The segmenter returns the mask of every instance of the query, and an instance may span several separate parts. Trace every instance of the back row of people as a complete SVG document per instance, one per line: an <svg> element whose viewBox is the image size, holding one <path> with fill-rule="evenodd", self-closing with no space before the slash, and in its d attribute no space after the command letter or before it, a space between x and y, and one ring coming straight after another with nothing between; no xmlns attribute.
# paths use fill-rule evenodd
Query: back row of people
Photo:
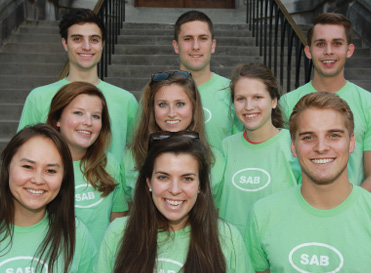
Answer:
<svg viewBox="0 0 371 273"><path fill-rule="evenodd" d="M279 109L277 106L280 95L279 89L272 89L267 81L264 81L263 75L269 77L273 78L272 85L276 84L274 78L268 69L261 65L242 65L236 69L231 86L233 104L236 109L234 117L229 119L229 115L223 115L226 119L232 120L237 118L242 122L245 127L245 133L228 138L223 141L222 150L227 160L226 169L230 174L227 179L223 179L223 183L216 183L214 178L215 193L220 200L220 215L234 224L238 225L241 233L245 234L247 214L250 206L255 200L272 193L277 190L267 186L274 185L281 189L297 183L300 173L297 162L290 154L289 146L290 142L287 131L285 131L275 118ZM200 43L208 41L200 35L194 37L189 34L185 34L184 39L182 46L182 40L174 41L174 47L176 52L180 54L181 63L185 63L184 69L192 65L198 65L199 59L203 59L204 52L197 52ZM161 127L161 112L158 120L156 116L156 104L160 110L167 106L169 95L165 95L165 99L156 101L155 99L147 101L155 108L154 112L140 119L140 123L144 122L144 118L148 119L147 124L157 125L158 127L153 129L149 126L145 131L147 136L154 131L161 130L172 131L179 131L185 129L190 129L191 122L198 122L199 120L195 120L196 116L188 110L188 116L190 123L183 128L170 128L174 125L181 121L177 119L170 119L170 123L166 118L162 120L165 126ZM155 83L166 81L176 75L187 79L191 76L188 73L179 71L180 72L172 72L153 74L149 88ZM249 156L256 149L258 155L265 150L263 148L272 144L276 146L273 151L272 146L267 149L267 155L259 159ZM203 142L210 155L214 154L215 162L221 162L215 154L220 153L215 148L208 149L208 143L204 140ZM195 75L194 80L197 85L197 79L205 79L206 73L196 73L196 71L192 71L192 76ZM182 47L186 53L187 43L192 40L193 46L191 52L182 56L181 51ZM165 82L162 87L157 89L152 95L166 93L165 87L172 86ZM227 94L222 101L225 105L229 105L230 96L228 92L223 94ZM61 125L63 119L62 110L61 115L55 120L61 124L57 126L63 134ZM272 164L261 164L267 159L272 160L277 167L273 171ZM248 147L253 151L246 152L246 159L243 154L238 155L237 152L243 152L245 148L240 147ZM82 161L77 165L84 172L87 162ZM215 41L211 39L210 55L215 48ZM212 97L216 97L226 90L218 92L214 88ZM273 181L284 181L287 185L280 188L279 184ZM183 25L188 26L193 25L194 21L186 21ZM94 132L87 132L81 129L80 134L94 134ZM220 173L220 168L216 168L216 175L213 176L218 178ZM283 175L275 175L279 172L285 172L286 169L289 174ZM142 101L143 105L141 110L144 115L146 103ZM210 71L210 67L208 67L209 76L214 79L214 75ZM171 103L178 108L178 105L175 98ZM143 162L148 149L144 148L144 158L142 154ZM190 98L183 89L183 97ZM137 163L137 169L140 169L143 163ZM204 27L207 23L195 20L202 25ZM237 189L243 193L230 193ZM242 163L241 169L235 165L240 162ZM247 186L255 186L255 189L250 190ZM249 199L249 203L243 202L246 197ZM142 146L146 147L146 141L142 141ZM78 53L83 57L90 54ZM316 69L313 81L314 85L316 78ZM191 110L196 110L200 112L199 109L193 109L194 104L192 104ZM234 219L238 219L239 223L233 223ZM249 197L243 194L250 194L255 193ZM70 103L79 98L76 96ZM206 114L212 112L205 109ZM183 30L190 30L187 26ZM202 75L205 77L197 77L197 75ZM126 206L121 206L120 211ZM211 155L208 162L213 158ZM68 143L68 132L66 137ZM69 144L71 151L73 157L73 152ZM174 91L174 86L170 89ZM98 104L103 104L102 100ZM203 126L199 126L201 131ZM209 152L214 149L214 153ZM288 175L291 179L286 179ZM112 190L115 185L111 185ZM124 185L119 185L118 189ZM265 168L269 170L264 172ZM90 145L85 147L86 150ZM87 59L95 55L93 54ZM181 104L185 103L181 100ZM103 109L100 114L102 116ZM139 138L135 138L134 142ZM238 146L240 142L242 146ZM276 153L279 157L275 157ZM226 212L229 208L230 212ZM244 166L243 161L246 161ZM204 97L202 101L204 104ZM209 139L210 143L213 141ZM125 168L128 166L124 164ZM275 173L274 177L271 175Z"/></svg>

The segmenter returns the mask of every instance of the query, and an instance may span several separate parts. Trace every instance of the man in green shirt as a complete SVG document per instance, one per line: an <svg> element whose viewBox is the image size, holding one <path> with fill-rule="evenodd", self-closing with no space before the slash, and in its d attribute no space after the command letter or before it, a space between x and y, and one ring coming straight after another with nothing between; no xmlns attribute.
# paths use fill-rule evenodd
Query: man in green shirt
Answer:
<svg viewBox="0 0 371 273"><path fill-rule="evenodd" d="M371 267L371 216L371 194L364 189L349 182L347 165L350 154L354 151L355 143L353 115L347 103L336 95L326 92L314 92L301 98L295 107L289 121L290 131L292 140L291 149L294 156L298 158L302 171L302 185L290 189L267 197L256 202L250 212L244 239L247 249L256 272L368 272Z"/></svg>
<svg viewBox="0 0 371 273"><path fill-rule="evenodd" d="M65 85L75 81L79 81L88 82L95 85L101 90L105 97L107 102L111 122L112 134L112 141L110 151L120 163L122 161L124 150L127 142L129 142L134 130L137 102L134 96L130 93L122 89L100 80L98 76L98 70L97 65L101 58L106 36L106 30L103 23L98 16L90 10L84 9L73 9L65 14L59 26L63 46L68 55L69 63L69 71L67 77L54 83L34 89L28 96L23 109L18 131L28 125L46 121L52 99L59 89Z"/></svg>
<svg viewBox="0 0 371 273"><path fill-rule="evenodd" d="M214 73L210 69L211 55L215 52L216 42L214 35L213 23L207 15L201 12L192 10L185 13L180 16L175 24L173 45L175 53L179 55L180 63L180 69L190 71L200 93L204 110L206 130L208 137L209 143L216 148L221 150L221 143L224 138L237 132L241 131L243 126L235 116L234 110L230 111L231 107L231 97L229 87L230 80Z"/></svg>
<svg viewBox="0 0 371 273"><path fill-rule="evenodd" d="M314 75L312 81L281 97L280 102L283 112L284 119L288 120L293 108L300 98L307 94L318 91L325 91L333 93L345 100L349 105L354 115L356 144L354 153L350 157L348 165L349 176L350 182L356 185L360 185L371 192L371 118L370 114L371 108L371 93L352 83L346 80L344 76L344 66L347 58L352 57L354 50L354 46L351 42L352 24L346 17L340 14L330 13L320 14L315 20L313 28L309 29L307 34L308 44L305 48L305 53L307 57L313 61L314 71Z"/></svg>

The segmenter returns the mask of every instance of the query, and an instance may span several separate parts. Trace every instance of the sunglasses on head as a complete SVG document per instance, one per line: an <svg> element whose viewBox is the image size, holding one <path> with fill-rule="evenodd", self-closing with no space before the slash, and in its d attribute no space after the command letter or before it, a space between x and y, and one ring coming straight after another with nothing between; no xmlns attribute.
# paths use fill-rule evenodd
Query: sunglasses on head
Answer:
<svg viewBox="0 0 371 273"><path fill-rule="evenodd" d="M160 72L152 74L151 77L152 81L156 82L160 82L166 80L171 76L169 75L176 75L180 76L184 79L188 79L189 78L191 74L189 71L178 70L176 71L172 71Z"/></svg>
<svg viewBox="0 0 371 273"><path fill-rule="evenodd" d="M192 139L199 139L199 133L191 130L183 130L181 131L176 132L164 131L160 131L152 133L149 137L149 141L148 150L150 150L150 148L153 143L153 142L162 140L170 138L174 136L181 136L186 137Z"/></svg>

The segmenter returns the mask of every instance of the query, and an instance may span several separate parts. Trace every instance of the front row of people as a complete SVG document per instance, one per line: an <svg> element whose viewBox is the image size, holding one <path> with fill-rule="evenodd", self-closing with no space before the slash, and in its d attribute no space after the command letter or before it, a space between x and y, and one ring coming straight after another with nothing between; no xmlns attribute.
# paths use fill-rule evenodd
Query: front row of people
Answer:
<svg viewBox="0 0 371 273"><path fill-rule="evenodd" d="M11 140L3 152L0 185L0 272L94 272L154 272L214 272L366 272L371 266L371 234L371 198L368 192L349 182L347 164L355 145L353 115L345 101L330 93L316 92L303 97L295 107L290 119L291 151L301 165L302 184L256 202L252 207L241 205L246 211L235 213L247 219L245 224L237 229L226 221L218 219L214 203L213 190L221 194L217 197L229 192L224 182L215 189L209 178L211 164L209 148L197 132L189 131L190 125L171 131L160 126L148 134L143 161L138 167L138 178L136 182L130 217L117 219L108 227L110 221L127 209L121 184L116 184L119 165L110 160L105 141L110 135L109 117L105 101L99 90L89 84L75 82L64 87L52 101L48 122L54 128L41 124L23 129ZM261 132L273 132L268 139L259 139L267 143L285 133L274 126L273 118L279 97L259 75L259 66L252 71L241 65L235 72L241 76L232 84L233 100L237 115L246 126L246 134L237 135L245 147L265 135ZM161 84L153 95L166 93L166 86L181 87L180 83L165 82L173 77L178 81L187 81L191 76L180 73L153 74L150 85ZM159 111L165 107L182 107L188 103L164 100L158 95L152 102L155 109L153 125L161 122ZM221 211L232 202L244 202L232 196L219 205ZM249 171L258 175L259 164L264 164L262 157ZM284 157L276 159L279 166L291 163ZM258 113L247 112L251 104L262 111ZM240 174L238 185L248 184ZM285 152L277 150L270 156L280 156ZM255 92L251 92L244 85L254 85ZM238 164L238 156L227 164ZM265 183L273 183L277 177L272 177ZM265 196L250 195L257 200ZM254 155L250 152L245 156L253 159ZM228 159L235 155L229 153Z"/></svg>

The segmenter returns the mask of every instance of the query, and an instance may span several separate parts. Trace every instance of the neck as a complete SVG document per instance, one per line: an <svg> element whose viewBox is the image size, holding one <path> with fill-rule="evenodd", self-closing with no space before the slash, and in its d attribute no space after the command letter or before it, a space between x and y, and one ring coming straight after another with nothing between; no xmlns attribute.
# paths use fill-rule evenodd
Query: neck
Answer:
<svg viewBox="0 0 371 273"><path fill-rule="evenodd" d="M181 65L180 68L182 70L186 70L191 72L192 73L192 77L194 80L196 84L196 86L200 86L210 81L213 76L213 72L210 71L210 66L207 67L202 70L198 71L192 71Z"/></svg>
<svg viewBox="0 0 371 273"><path fill-rule="evenodd" d="M45 216L46 211L44 207L38 210L34 210L32 211L24 207L16 201L13 201L17 203L15 203L15 211L14 224L18 226L25 227L31 226L36 224L40 222Z"/></svg>
<svg viewBox="0 0 371 273"><path fill-rule="evenodd" d="M338 206L346 200L350 194L353 188L353 186L348 179L341 181L333 182L329 184L323 185L319 185L309 181L307 177L303 175L301 191L303 198L312 206L318 209L325 210L333 209Z"/></svg>
<svg viewBox="0 0 371 273"><path fill-rule="evenodd" d="M270 139L279 133L279 129L278 129L272 125L274 124L268 124L270 125L265 127L267 128L261 128L257 130L252 131L246 130L246 135L248 139L252 142L261 143L266 141Z"/></svg>
<svg viewBox="0 0 371 273"><path fill-rule="evenodd" d="M86 82L90 83L94 85L98 85L100 82L100 80L97 73L97 66L87 71L79 70L72 66L70 66L69 72L67 77L65 79L71 82L79 81Z"/></svg>
<svg viewBox="0 0 371 273"><path fill-rule="evenodd" d="M87 149L77 149L74 147L70 147L70 150L73 162L74 161L78 161L82 159L85 155L87 151Z"/></svg>
<svg viewBox="0 0 371 273"><path fill-rule="evenodd" d="M314 76L312 81L311 83L315 90L318 91L326 91L331 93L335 93L345 86L344 85L348 82L345 80L344 76L344 72L340 73L337 76L333 77L322 77L317 74L319 73L314 72Z"/></svg>

